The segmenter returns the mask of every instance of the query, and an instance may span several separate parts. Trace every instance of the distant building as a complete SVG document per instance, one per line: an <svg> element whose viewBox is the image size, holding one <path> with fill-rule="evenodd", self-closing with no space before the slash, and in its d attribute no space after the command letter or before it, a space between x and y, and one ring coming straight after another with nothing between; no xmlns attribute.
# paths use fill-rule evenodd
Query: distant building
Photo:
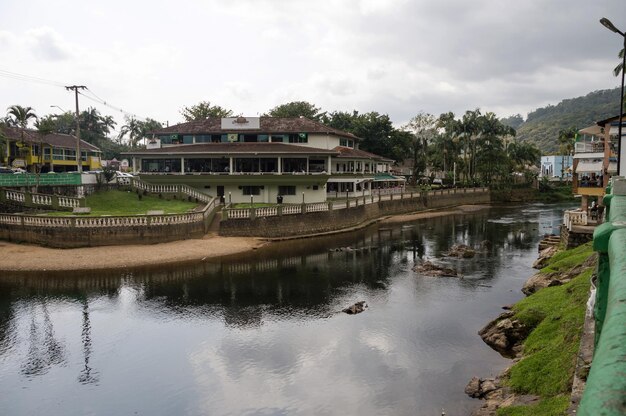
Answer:
<svg viewBox="0 0 626 416"><path fill-rule="evenodd" d="M307 118L233 117L229 118L212 118L175 125L155 131L146 149L137 149L122 154L129 159L132 171L140 174L142 180L155 184L187 184L207 194L225 199L229 202L258 202L269 203L280 200L286 203L323 202L329 197L359 197L384 192L400 190L404 185L406 179L390 174L392 160L358 149L361 139L350 133L332 128Z"/></svg>
<svg viewBox="0 0 626 416"><path fill-rule="evenodd" d="M42 135L36 130L7 127L0 127L0 139L5 146L4 153L1 159L9 166L34 171L35 165L40 165L42 173L52 171L56 172L77 171L76 150L77 140L75 136L66 134L54 133ZM99 148L81 139L81 163L83 171L101 169L101 152Z"/></svg>
<svg viewBox="0 0 626 416"><path fill-rule="evenodd" d="M541 156L541 168L540 177L546 177L549 179L559 179L572 180L571 168L573 163L573 157L569 155L555 155L551 156Z"/></svg>

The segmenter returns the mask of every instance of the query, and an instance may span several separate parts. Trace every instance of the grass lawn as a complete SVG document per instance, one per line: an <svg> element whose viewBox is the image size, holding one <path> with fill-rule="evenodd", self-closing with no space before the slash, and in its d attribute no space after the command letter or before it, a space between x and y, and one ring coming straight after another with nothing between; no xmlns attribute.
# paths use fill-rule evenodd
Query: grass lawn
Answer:
<svg viewBox="0 0 626 416"><path fill-rule="evenodd" d="M165 213L184 213L193 210L197 205L197 203L178 200L171 200L161 199L155 196L143 196L140 200L137 194L133 192L112 190L108 191L97 192L87 197L86 198L86 206L92 209L89 216L97 216L106 215L117 216L145 214L150 210L161 210ZM71 212L64 212L58 211L47 214L55 216L72 215Z"/></svg>
<svg viewBox="0 0 626 416"><path fill-rule="evenodd" d="M507 383L516 392L541 396L541 401L535 406L517 406L499 409L497 415L502 416L518 416L531 415L542 416L563 415L569 404L569 398L583 324L591 276L593 272L592 268L588 268L569 282L561 286L549 287L541 290L514 305L515 317L527 325L534 328L524 343L523 358L510 369ZM564 251L555 255L543 271L562 271L583 263L592 254L590 243L571 250Z"/></svg>

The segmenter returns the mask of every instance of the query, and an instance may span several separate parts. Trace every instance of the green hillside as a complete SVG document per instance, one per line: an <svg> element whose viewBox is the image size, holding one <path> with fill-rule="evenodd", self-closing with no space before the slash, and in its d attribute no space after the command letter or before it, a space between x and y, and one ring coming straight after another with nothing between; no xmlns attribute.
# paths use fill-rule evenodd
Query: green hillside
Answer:
<svg viewBox="0 0 626 416"><path fill-rule="evenodd" d="M570 99L565 99L555 106L549 105L529 113L527 119L517 127L517 137L521 140L527 140L538 146L544 155L558 152L558 144L557 140L559 130L568 128L573 126L579 129L592 125L597 121L608 118L618 113L620 88L614 89L595 91L584 96Z"/></svg>

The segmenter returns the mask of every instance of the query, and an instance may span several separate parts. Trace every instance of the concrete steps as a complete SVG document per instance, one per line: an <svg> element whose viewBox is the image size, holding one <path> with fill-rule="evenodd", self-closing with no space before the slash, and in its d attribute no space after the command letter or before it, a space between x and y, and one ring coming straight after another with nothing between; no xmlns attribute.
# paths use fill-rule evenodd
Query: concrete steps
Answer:
<svg viewBox="0 0 626 416"><path fill-rule="evenodd" d="M561 241L560 236L556 235L548 235L544 237L544 239L540 241L538 249L540 251L544 250L546 248L559 245Z"/></svg>

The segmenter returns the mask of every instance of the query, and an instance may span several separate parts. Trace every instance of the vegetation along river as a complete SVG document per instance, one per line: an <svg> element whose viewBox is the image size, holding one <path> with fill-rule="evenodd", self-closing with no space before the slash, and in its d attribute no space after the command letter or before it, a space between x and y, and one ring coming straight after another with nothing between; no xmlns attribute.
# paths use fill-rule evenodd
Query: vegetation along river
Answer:
<svg viewBox="0 0 626 416"><path fill-rule="evenodd" d="M535 204L492 208L465 214L419 220L411 223L375 225L355 233L274 244L240 257L163 268L103 273L7 275L0 276L0 415L260 415L359 414L440 415L443 407L448 415L465 415L480 403L465 396L463 390L471 376L497 374L508 362L484 344L476 332L501 312L501 306L521 299L520 287L532 273L530 266L537 255L537 245L544 233L556 232L564 206ZM411 269L422 259L433 259L459 269L464 278L421 276ZM493 247L471 259L443 258L442 254L454 244L478 245L488 239ZM342 309L363 299L370 307L358 315L341 314Z"/></svg>

